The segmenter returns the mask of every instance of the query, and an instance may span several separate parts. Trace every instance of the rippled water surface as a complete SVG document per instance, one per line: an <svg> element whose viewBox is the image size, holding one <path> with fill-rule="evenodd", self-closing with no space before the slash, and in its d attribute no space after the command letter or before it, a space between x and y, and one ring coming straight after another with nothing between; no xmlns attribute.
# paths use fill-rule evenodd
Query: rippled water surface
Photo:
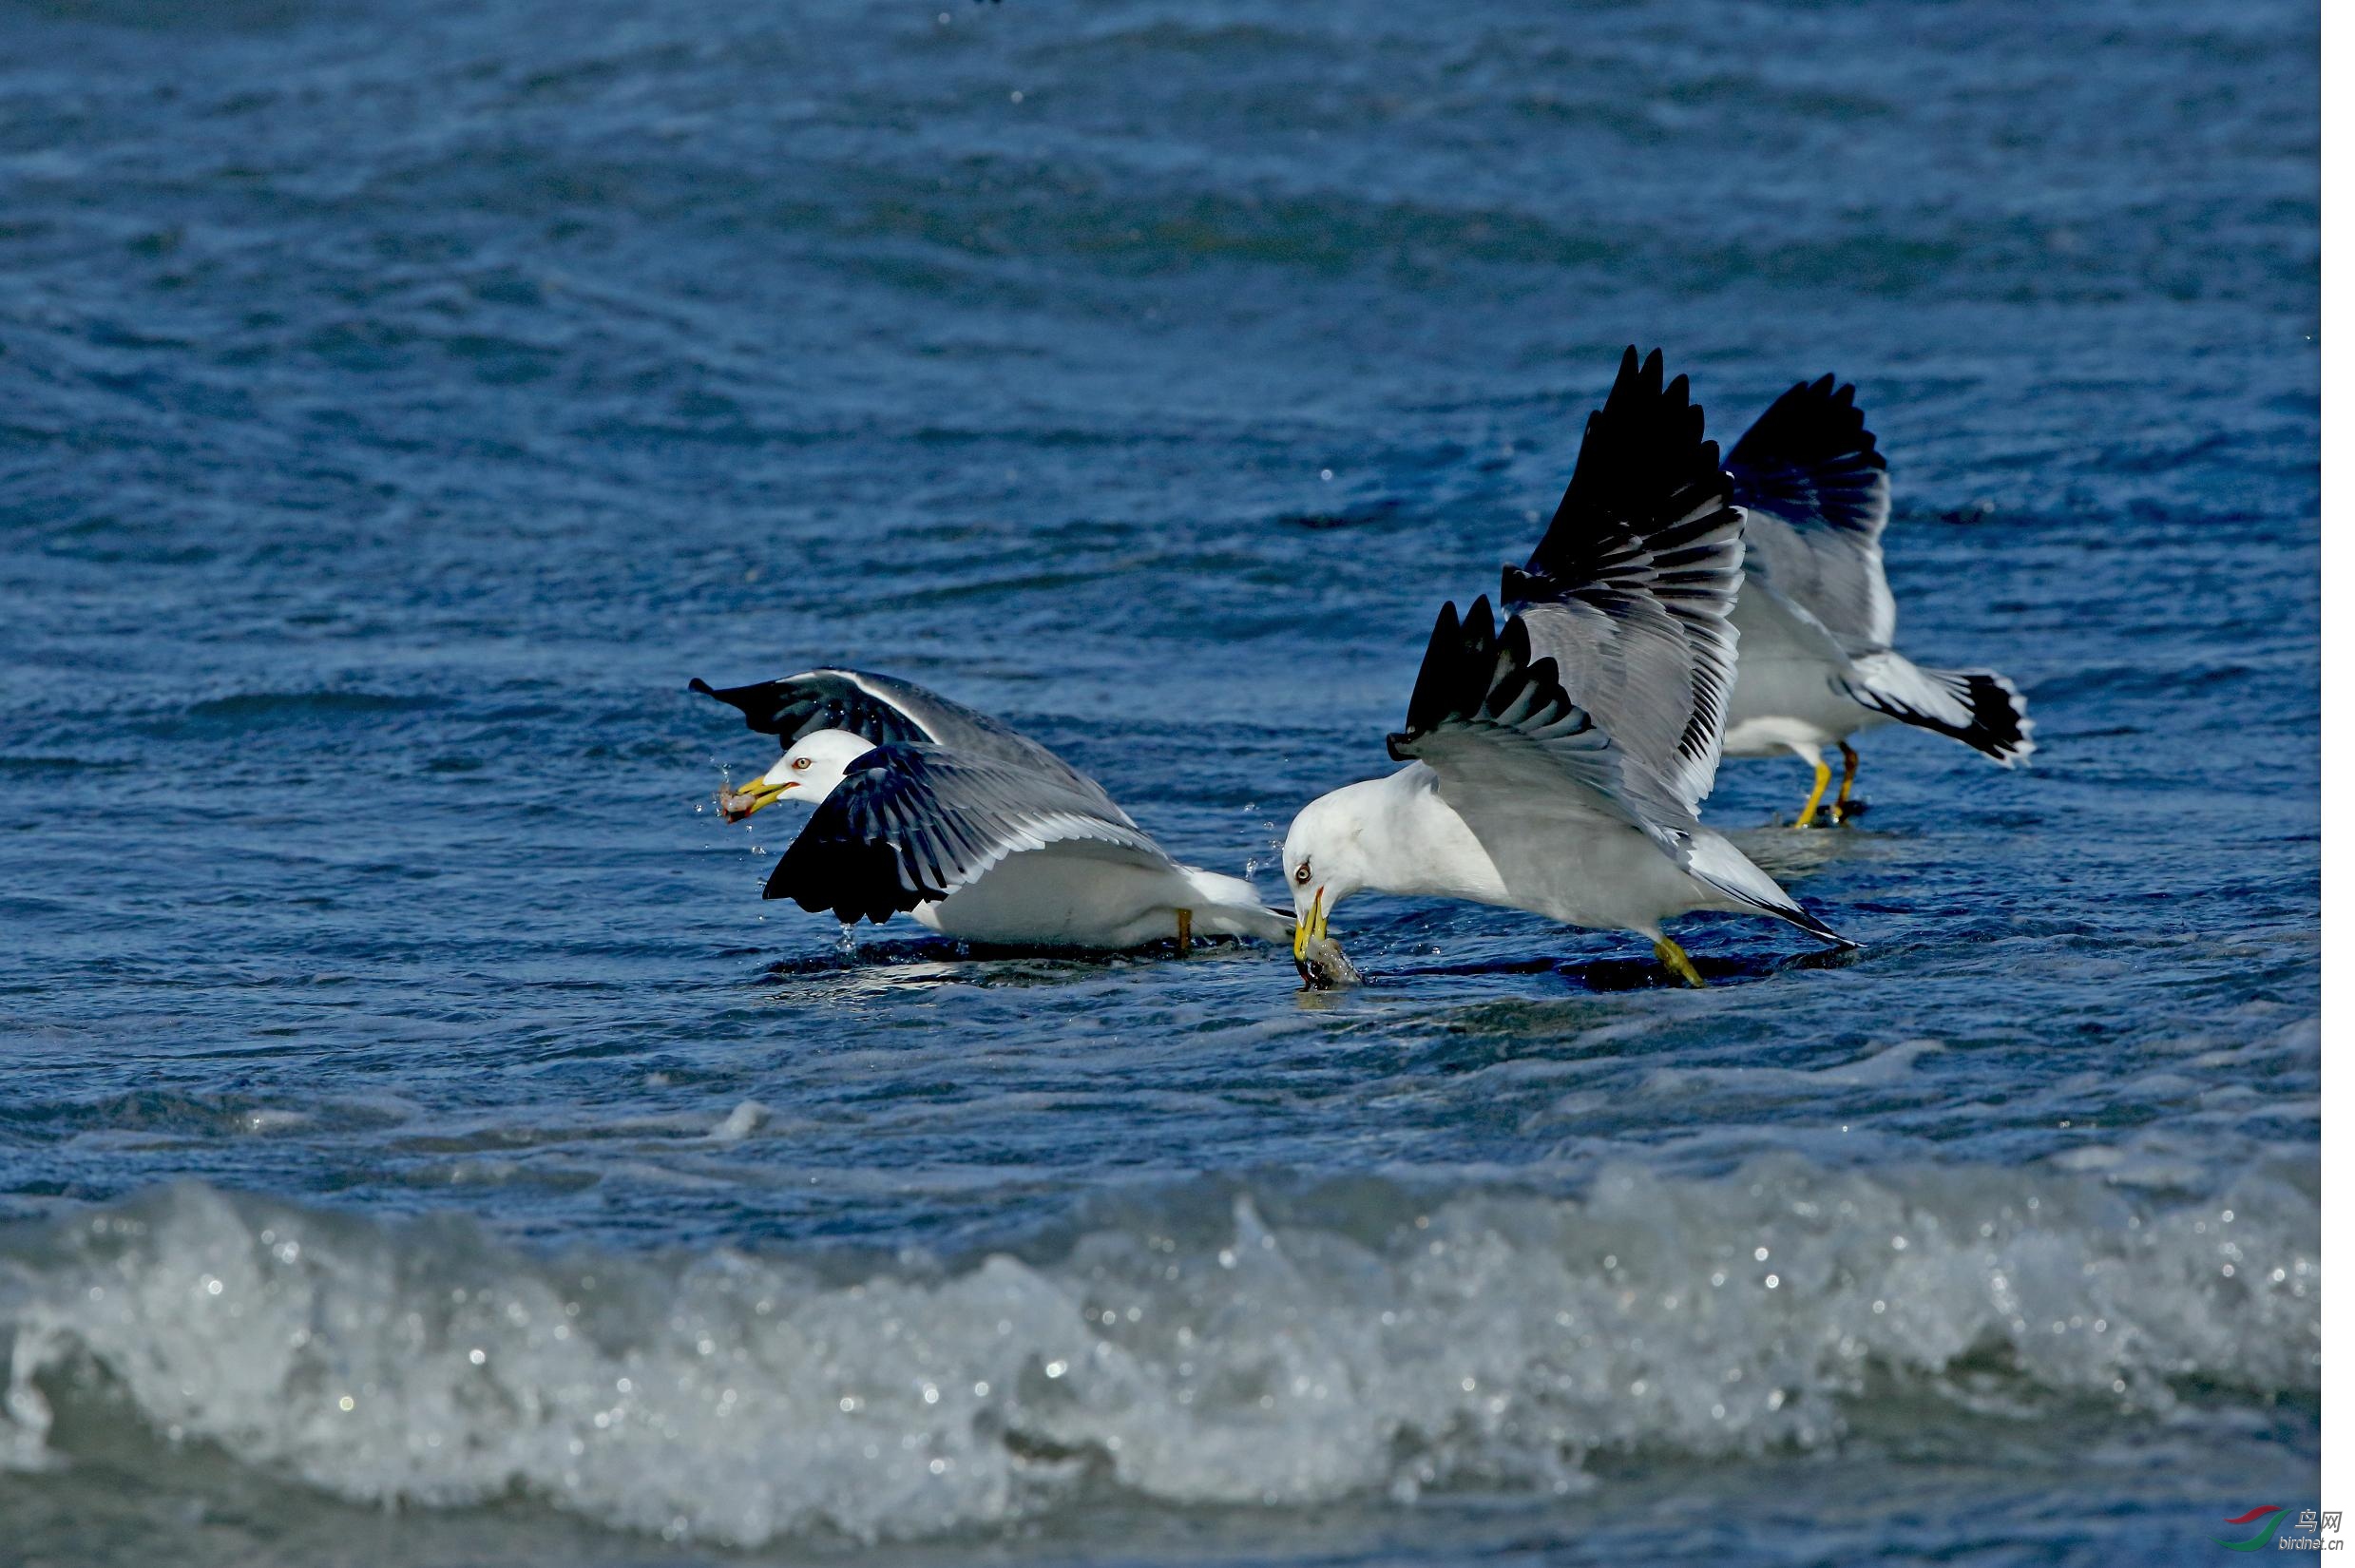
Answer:
<svg viewBox="0 0 2355 1568"><path fill-rule="evenodd" d="M679 1563L741 1559L1060 1562L2157 1561L2194 1557L2252 1503L2316 1501L2318 949L2315 15L2288 5L1224 5L369 6L94 0L0 9L0 1314L13 1333L0 1450L8 1549L47 1561ZM1097 774L1181 856L1260 878L1299 803L1380 769L1437 602L1487 590L1557 496L1581 423L1627 341L1662 344L1727 439L1799 375L1853 377L1893 467L1891 568L1911 652L2009 672L2039 720L2034 769L2006 774L1927 735L1870 735L1858 823L1793 835L1797 763L1729 763L1708 815L1866 949L1829 960L1780 927L1698 917L1683 932L1714 986L1672 990L1638 944L1495 910L1357 898L1339 921L1371 985L1314 999L1263 948L1098 960L961 953L905 922L857 936L757 896L791 813L723 826L710 794L774 755L685 684L849 661L1003 714Z"/></svg>

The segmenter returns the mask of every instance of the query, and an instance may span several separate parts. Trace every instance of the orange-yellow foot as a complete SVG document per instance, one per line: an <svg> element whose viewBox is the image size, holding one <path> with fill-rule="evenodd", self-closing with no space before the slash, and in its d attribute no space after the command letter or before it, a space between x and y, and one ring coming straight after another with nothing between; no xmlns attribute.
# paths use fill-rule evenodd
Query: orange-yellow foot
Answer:
<svg viewBox="0 0 2355 1568"><path fill-rule="evenodd" d="M1839 744L1844 765L1843 776L1838 793L1830 807L1830 816L1835 823L1845 823L1854 811L1861 811L1863 803L1858 801L1851 809L1850 797L1860 761L1859 754L1844 739Z"/></svg>
<svg viewBox="0 0 2355 1568"><path fill-rule="evenodd" d="M1664 966L1689 986L1694 988L1706 988L1706 983L1681 947L1672 939L1663 936L1655 942L1655 954Z"/></svg>
<svg viewBox="0 0 2355 1568"><path fill-rule="evenodd" d="M1805 829L1812 827L1830 780L1830 770L1828 764L1819 760L1815 765L1814 785L1792 825L1794 829Z"/></svg>

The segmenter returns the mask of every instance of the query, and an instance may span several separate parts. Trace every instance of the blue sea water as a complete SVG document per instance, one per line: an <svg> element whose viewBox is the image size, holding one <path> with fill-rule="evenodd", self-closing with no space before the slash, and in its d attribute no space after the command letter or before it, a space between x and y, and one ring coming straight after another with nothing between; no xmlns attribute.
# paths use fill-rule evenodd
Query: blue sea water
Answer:
<svg viewBox="0 0 2355 1568"><path fill-rule="evenodd" d="M2250 1505L2315 1501L2319 1354L2317 82L2314 9L2268 3L1610 4L425 4L55 0L0 7L0 1558L207 1563L2197 1561ZM1639 945L1497 910L1357 898L1338 922L1371 985L1314 998L1264 948L1096 960L964 954L905 922L856 934L757 896L791 813L723 826L710 796L775 754L686 686L842 662L891 672L1007 717L1092 772L1182 857L1261 879L1298 804L1379 770L1434 612L1525 551L1623 344L1662 345L1727 439L1798 376L1851 377L1892 464L1901 642L1924 661L2001 667L2031 699L2041 750L2014 774L1926 735L1869 735L1856 824L1793 835L1797 763L1729 763L1708 813L1865 950L1828 960L1783 927L1701 917L1683 932L1714 985L1670 989Z"/></svg>

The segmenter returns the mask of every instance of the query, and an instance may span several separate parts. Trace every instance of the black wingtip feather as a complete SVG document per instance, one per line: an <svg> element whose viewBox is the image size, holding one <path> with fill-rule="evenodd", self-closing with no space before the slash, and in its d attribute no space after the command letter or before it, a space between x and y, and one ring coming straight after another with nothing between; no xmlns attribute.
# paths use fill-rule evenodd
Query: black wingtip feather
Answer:
<svg viewBox="0 0 2355 1568"><path fill-rule="evenodd" d="M1478 723L1516 729L1533 736L1557 739L1593 730L1593 721L1562 689L1558 662L1551 657L1534 658L1528 625L1518 616L1508 616L1500 630L1490 602L1484 595L1459 622L1452 602L1442 610L1411 697L1406 728L1386 737L1393 760L1415 760L1418 743L1448 724Z"/></svg>
<svg viewBox="0 0 2355 1568"><path fill-rule="evenodd" d="M1889 508L1887 464L1856 404L1856 389L1828 374L1811 382L1799 382L1775 400L1735 444L1726 460L1737 503L1802 528L1822 526L1875 540L1886 526Z"/></svg>
<svg viewBox="0 0 2355 1568"><path fill-rule="evenodd" d="M718 689L699 678L690 682L689 689L734 706L743 713L748 730L776 736L787 746L809 733L825 728L846 729L880 743L927 739L927 732L913 717L865 688L855 671L820 670L791 678ZM921 694L937 708L955 708L930 694Z"/></svg>
<svg viewBox="0 0 2355 1568"><path fill-rule="evenodd" d="M700 677L692 678L688 685L688 691L715 698L737 708L746 716L749 726L758 728L754 722L762 694L772 683L764 682L731 688L717 688Z"/></svg>
<svg viewBox="0 0 2355 1568"><path fill-rule="evenodd" d="M1427 732L1450 712L1462 685L1461 673L1467 662L1466 646L1485 646L1493 642L1493 613L1485 596L1477 600L1469 616L1460 618L1453 600L1445 603L1436 621L1409 699L1405 736ZM1398 736L1392 736L1392 757L1403 760L1397 749Z"/></svg>
<svg viewBox="0 0 2355 1568"><path fill-rule="evenodd" d="M1783 462L1804 469L1841 460L1884 470L1887 464L1856 402L1856 388L1828 373L1815 380L1798 382L1775 399L1735 444L1727 460L1735 468Z"/></svg>
<svg viewBox="0 0 2355 1568"><path fill-rule="evenodd" d="M712 698L737 709L742 714L747 728L756 733L781 735L786 714L787 682L764 681L728 688L717 688L699 677L689 680L689 691ZM783 736L787 743L798 736Z"/></svg>
<svg viewBox="0 0 2355 1568"><path fill-rule="evenodd" d="M1692 400L1687 377L1665 378L1664 356L1657 348L1640 358L1633 345L1624 351L1618 374L1602 407L1589 416L1573 473L1550 524L1525 567L1529 576L1576 582L1599 533L1612 524L1643 534L1688 512L1710 493L1730 499L1732 480L1724 473L1716 443L1705 438L1705 411Z"/></svg>
<svg viewBox="0 0 2355 1568"><path fill-rule="evenodd" d="M1862 945L1833 930L1802 906L1795 902L1788 908L1771 909L1790 924L1826 944L1844 950L1855 950Z"/></svg>

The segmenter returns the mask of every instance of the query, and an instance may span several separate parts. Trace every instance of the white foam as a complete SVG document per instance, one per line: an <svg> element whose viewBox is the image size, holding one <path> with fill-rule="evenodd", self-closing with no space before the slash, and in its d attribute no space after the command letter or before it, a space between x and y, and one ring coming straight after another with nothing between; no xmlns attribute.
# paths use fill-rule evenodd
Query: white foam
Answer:
<svg viewBox="0 0 2355 1568"><path fill-rule="evenodd" d="M767 1106L756 1100L746 1100L737 1103L723 1119L711 1128L708 1135L715 1142L732 1143L741 1141L767 1122L773 1115Z"/></svg>
<svg viewBox="0 0 2355 1568"><path fill-rule="evenodd" d="M1662 1067L1648 1074L1643 1086L1648 1094L1687 1095L1701 1087L1733 1094L1819 1093L1828 1088L1887 1087L1911 1080L1920 1059L1946 1048L1935 1041L1916 1040L1894 1044L1861 1059L1810 1069L1758 1067Z"/></svg>
<svg viewBox="0 0 2355 1568"><path fill-rule="evenodd" d="M241 1131L265 1136L300 1129L310 1125L316 1118L307 1113L284 1109L261 1108L243 1112L239 1122Z"/></svg>
<svg viewBox="0 0 2355 1568"><path fill-rule="evenodd" d="M157 1430L351 1499L450 1506L520 1493L614 1525L749 1545L787 1535L919 1536L1054 1509L1102 1484L1165 1502L1292 1503L1453 1483L1559 1490L1583 1484L1583 1455L1637 1445L1711 1456L1830 1441L1869 1371L1965 1397L1955 1364L1971 1355L1975 1390L1996 1366L2026 1401L2063 1395L2163 1406L2179 1379L2270 1397L2317 1386L2318 1212L2309 1188L2252 1173L2221 1197L2166 1210L2088 1176L1968 1169L1839 1174L1778 1159L1709 1183L1608 1171L1583 1200L1469 1195L1427 1206L1387 1187L1313 1224L1266 1224L1248 1196L1094 1232L1042 1263L996 1255L949 1271L913 1265L848 1286L793 1263L739 1255L544 1260L488 1242L461 1224L389 1228L186 1185L0 1252L0 1319L14 1336L0 1463L48 1463L56 1405L111 1390Z"/></svg>

